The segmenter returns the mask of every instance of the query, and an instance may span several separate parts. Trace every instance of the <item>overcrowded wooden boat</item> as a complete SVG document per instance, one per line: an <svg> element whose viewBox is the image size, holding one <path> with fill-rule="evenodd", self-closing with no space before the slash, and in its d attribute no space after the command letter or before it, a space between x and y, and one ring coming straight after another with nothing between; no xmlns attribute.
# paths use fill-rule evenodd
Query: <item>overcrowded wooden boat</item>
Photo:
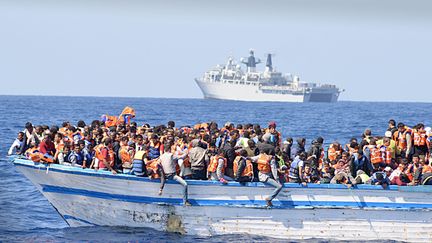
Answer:
<svg viewBox="0 0 432 243"><path fill-rule="evenodd" d="M391 240L432 242L432 236L432 186L390 186L385 189L378 185L358 185L350 187L340 184L309 184L285 183L281 192L273 202L273 208L266 207L265 199L274 189L259 182L240 183L232 182L225 184L215 181L186 180L189 186L189 201L193 206L183 206L181 192L182 186L172 181L167 182L164 193L158 196L159 180L124 174L115 175L108 171L100 171L56 164L46 164L34 162L23 158L13 157L13 162L18 170L31 181L48 200L70 226L115 226L148 227L164 231L176 232L184 234L212 236L213 235L242 233L286 239L307 239L311 238L345 240Z"/></svg>

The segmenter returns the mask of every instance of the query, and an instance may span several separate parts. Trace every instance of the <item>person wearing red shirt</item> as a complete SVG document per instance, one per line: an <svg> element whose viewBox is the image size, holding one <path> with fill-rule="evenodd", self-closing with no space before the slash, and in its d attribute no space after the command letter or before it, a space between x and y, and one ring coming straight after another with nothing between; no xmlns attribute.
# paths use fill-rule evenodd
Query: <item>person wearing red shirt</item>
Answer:
<svg viewBox="0 0 432 243"><path fill-rule="evenodd" d="M39 150L42 154L46 155L54 156L54 155L56 151L55 146L51 139L51 135L49 132L45 132L44 137L44 138L40 144L39 146Z"/></svg>

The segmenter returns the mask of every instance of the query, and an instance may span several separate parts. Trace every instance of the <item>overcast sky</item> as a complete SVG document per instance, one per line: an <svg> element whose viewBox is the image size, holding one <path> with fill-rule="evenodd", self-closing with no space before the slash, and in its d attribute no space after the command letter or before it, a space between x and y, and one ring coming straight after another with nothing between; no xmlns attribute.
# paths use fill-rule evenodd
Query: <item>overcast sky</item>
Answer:
<svg viewBox="0 0 432 243"><path fill-rule="evenodd" d="M301 80L334 83L346 90L341 96L341 100L386 101L420 101L431 102L432 56L432 5L430 1L342 0L255 1L251 0L197 1L86 1L14 1L0 1L0 94L15 95L49 95L201 98L202 94L193 79L202 75L204 71L220 63L225 63L228 56L239 58L247 55L250 48L254 48L257 56L263 59L266 52L276 53L273 64L280 72L300 75ZM263 64L257 69L264 69Z"/></svg>

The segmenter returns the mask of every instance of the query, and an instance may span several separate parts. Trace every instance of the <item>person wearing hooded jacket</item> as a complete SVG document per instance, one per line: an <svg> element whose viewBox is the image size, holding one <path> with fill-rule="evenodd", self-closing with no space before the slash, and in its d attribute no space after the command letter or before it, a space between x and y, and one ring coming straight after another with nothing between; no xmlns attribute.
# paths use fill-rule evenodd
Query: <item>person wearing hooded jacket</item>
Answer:
<svg viewBox="0 0 432 243"><path fill-rule="evenodd" d="M299 138L298 137L296 146L292 147L291 148L291 158L294 159L295 157L303 152L305 152L305 147L306 139L304 138Z"/></svg>
<svg viewBox="0 0 432 243"><path fill-rule="evenodd" d="M319 160L323 151L322 145L323 145L324 140L322 137L318 137L317 139L312 141L312 145L309 150L308 152L308 156L312 156L310 165L312 169L316 170L319 166Z"/></svg>

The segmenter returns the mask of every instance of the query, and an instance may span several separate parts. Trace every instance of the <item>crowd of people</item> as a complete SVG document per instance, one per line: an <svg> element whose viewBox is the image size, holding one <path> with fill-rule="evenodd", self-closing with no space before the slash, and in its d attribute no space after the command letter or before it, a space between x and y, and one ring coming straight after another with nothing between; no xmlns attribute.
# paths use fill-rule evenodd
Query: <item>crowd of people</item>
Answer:
<svg viewBox="0 0 432 243"><path fill-rule="evenodd" d="M30 122L26 123L24 131L19 132L9 151L9 155L21 155L35 162L54 163L88 169L107 170L114 174L121 173L160 179L161 183L159 194L162 194L166 180L175 180L184 186L183 196L184 204L188 205L186 179L205 180L215 180L225 184L229 181L245 182L260 181L276 188L266 200L269 207L282 188L283 183L330 183L351 185L362 184L380 185L385 188L390 185L423 185L432 184L432 172L430 152L431 129L420 123L410 127L401 122L389 121L388 128L384 136L374 135L370 129L366 129L359 139L353 138L345 145L333 141L325 150L323 137L318 137L312 141L306 150L306 138L282 138L275 122L269 122L265 128L257 124L235 124L228 122L221 128L214 122L203 123L192 126L177 127L173 120L164 125L151 126L146 124L140 126L131 120L135 117L135 111L127 106L118 117L105 115L99 120L93 120L89 126L82 120L75 125L64 121L61 127L40 125L34 127Z"/></svg>

